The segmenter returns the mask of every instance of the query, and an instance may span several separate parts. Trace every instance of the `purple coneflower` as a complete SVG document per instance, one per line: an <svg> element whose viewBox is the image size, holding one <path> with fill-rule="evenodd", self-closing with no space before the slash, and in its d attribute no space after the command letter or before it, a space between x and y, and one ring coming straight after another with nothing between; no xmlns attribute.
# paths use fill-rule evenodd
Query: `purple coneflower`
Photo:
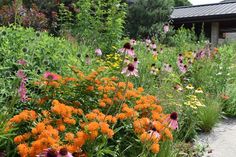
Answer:
<svg viewBox="0 0 236 157"><path fill-rule="evenodd" d="M138 77L138 71L132 63L130 63L127 65L128 66L124 68L121 73L124 74L126 74L126 76L134 76Z"/></svg>
<svg viewBox="0 0 236 157"><path fill-rule="evenodd" d="M178 123L177 118L178 120L178 116L177 112L173 112L167 117L168 118L164 121L167 122L169 127L174 130L178 129Z"/></svg>
<svg viewBox="0 0 236 157"><path fill-rule="evenodd" d="M165 24L163 27L164 33L170 32L169 31L169 24Z"/></svg>
<svg viewBox="0 0 236 157"><path fill-rule="evenodd" d="M95 50L95 54L98 56L102 56L102 53L101 48L100 50L99 48Z"/></svg>
<svg viewBox="0 0 236 157"><path fill-rule="evenodd" d="M152 52L153 56L157 56L158 54L157 50L155 49L154 48Z"/></svg>
<svg viewBox="0 0 236 157"><path fill-rule="evenodd" d="M153 49L156 49L157 47L155 43L153 41L152 44L149 46Z"/></svg>
<svg viewBox="0 0 236 157"><path fill-rule="evenodd" d="M136 44L136 40L135 39L131 39L130 42L131 46L137 45Z"/></svg>
<svg viewBox="0 0 236 157"><path fill-rule="evenodd" d="M48 72L48 71L44 73L44 78L48 79L49 80L58 80L59 78L59 76L58 75L51 72Z"/></svg>
<svg viewBox="0 0 236 157"><path fill-rule="evenodd" d="M136 69L138 68L139 61L138 60L136 56L134 59L134 60L133 64Z"/></svg>
<svg viewBox="0 0 236 157"><path fill-rule="evenodd" d="M150 39L146 39L145 42L147 47L148 45L148 48L151 43L151 40Z"/></svg>
<svg viewBox="0 0 236 157"><path fill-rule="evenodd" d="M124 53L132 57L136 56L135 55L134 48L130 46L132 45L129 43L125 43L123 47L124 48L119 49L118 51L122 53Z"/></svg>
<svg viewBox="0 0 236 157"><path fill-rule="evenodd" d="M86 54L85 59L85 63L86 65L90 65L91 64L91 60L88 54L87 56Z"/></svg>
<svg viewBox="0 0 236 157"><path fill-rule="evenodd" d="M68 152L67 148L61 148L59 152L59 155L56 157L73 157L71 153Z"/></svg>
<svg viewBox="0 0 236 157"><path fill-rule="evenodd" d="M178 123L177 118L178 120L178 116L177 112L174 112L170 114L170 122L169 126L173 129L176 130L174 129L178 129Z"/></svg>
<svg viewBox="0 0 236 157"><path fill-rule="evenodd" d="M155 128L153 128L153 129L148 131L148 132L151 136L152 137L156 137L158 140L160 138L160 134L157 132Z"/></svg>
<svg viewBox="0 0 236 157"><path fill-rule="evenodd" d="M19 61L18 59L18 64L22 65L26 65L27 63L25 60L21 59Z"/></svg>
<svg viewBox="0 0 236 157"><path fill-rule="evenodd" d="M173 70L171 65L169 64L164 64L164 70L168 72L172 72L172 70Z"/></svg>

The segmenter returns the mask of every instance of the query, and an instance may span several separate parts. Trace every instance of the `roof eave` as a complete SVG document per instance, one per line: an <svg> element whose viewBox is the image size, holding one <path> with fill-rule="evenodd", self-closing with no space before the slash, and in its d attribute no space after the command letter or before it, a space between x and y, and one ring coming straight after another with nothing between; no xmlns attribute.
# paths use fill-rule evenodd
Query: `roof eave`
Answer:
<svg viewBox="0 0 236 157"><path fill-rule="evenodd" d="M223 21L236 20L236 13L234 14L230 14L218 15L204 16L196 17L192 17L176 18L171 18L171 21L172 19L174 23L186 23L201 22L218 22Z"/></svg>

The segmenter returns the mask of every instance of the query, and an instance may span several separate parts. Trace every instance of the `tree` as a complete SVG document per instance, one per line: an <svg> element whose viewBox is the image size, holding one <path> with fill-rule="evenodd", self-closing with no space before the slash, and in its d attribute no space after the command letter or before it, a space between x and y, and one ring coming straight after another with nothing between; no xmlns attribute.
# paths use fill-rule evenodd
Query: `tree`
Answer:
<svg viewBox="0 0 236 157"><path fill-rule="evenodd" d="M188 6L193 5L187 0L174 0L175 3L175 7L182 6Z"/></svg>
<svg viewBox="0 0 236 157"><path fill-rule="evenodd" d="M157 35L160 30L161 29L162 29L164 23L167 22L172 11L172 9L174 5L174 1L172 0L138 0L129 6L128 13L126 21L126 23L127 21L126 30L130 37L135 37L135 38L139 36L144 37Z"/></svg>

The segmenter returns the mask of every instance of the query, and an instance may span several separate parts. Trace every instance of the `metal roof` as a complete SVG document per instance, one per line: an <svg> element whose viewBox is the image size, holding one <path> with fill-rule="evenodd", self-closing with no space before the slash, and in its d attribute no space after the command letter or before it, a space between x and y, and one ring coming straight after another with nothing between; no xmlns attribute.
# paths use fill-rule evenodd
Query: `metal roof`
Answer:
<svg viewBox="0 0 236 157"><path fill-rule="evenodd" d="M186 7L178 7L174 9L171 15L171 19L175 20L179 19L183 19L187 18L192 19L190 18L208 17L215 16L230 15L234 15L234 13L236 18L236 1L233 2L219 3L203 5L190 6Z"/></svg>

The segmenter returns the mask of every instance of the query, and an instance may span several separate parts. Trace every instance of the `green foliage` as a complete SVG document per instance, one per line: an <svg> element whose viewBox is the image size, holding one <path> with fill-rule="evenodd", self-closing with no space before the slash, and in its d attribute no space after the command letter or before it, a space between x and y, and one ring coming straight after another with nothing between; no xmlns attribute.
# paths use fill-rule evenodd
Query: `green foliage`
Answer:
<svg viewBox="0 0 236 157"><path fill-rule="evenodd" d="M182 6L188 6L193 5L188 1L190 0L174 0L175 6L174 4L175 7Z"/></svg>
<svg viewBox="0 0 236 157"><path fill-rule="evenodd" d="M204 39L200 38L198 39L196 35L194 29L196 28L192 27L191 31L190 29L186 29L182 27L181 28L177 30L175 35L174 35L172 40L174 43L179 52L189 51L193 51L197 49L203 45L204 43Z"/></svg>
<svg viewBox="0 0 236 157"><path fill-rule="evenodd" d="M173 5L173 0L138 0L129 6L129 8L126 22L127 24L126 29L128 34L132 37L138 38L136 37L140 36L142 37L153 36L157 36L162 30L164 22L167 22L168 18L171 13L171 9Z"/></svg>
<svg viewBox="0 0 236 157"><path fill-rule="evenodd" d="M220 119L221 107L221 102L218 100L214 98L210 97L206 97L205 102L206 107L201 108L199 111L198 115L200 123L199 124L200 129L205 132L210 132L211 130L219 120Z"/></svg>
<svg viewBox="0 0 236 157"><path fill-rule="evenodd" d="M160 145L161 149L159 153L158 152L157 157L175 157L177 156L177 152L174 146L173 142L169 141L165 141L167 142L162 142Z"/></svg>
<svg viewBox="0 0 236 157"><path fill-rule="evenodd" d="M16 154L16 152L14 148L14 143L12 139L16 134L13 133L13 130L9 130L8 125L7 127L8 121L8 120L12 114L13 113L9 112L11 110L6 110L8 109L4 107L0 109L0 155L6 156L8 157L17 155ZM2 153L4 154L1 154Z"/></svg>
<svg viewBox="0 0 236 157"><path fill-rule="evenodd" d="M23 69L30 80L36 78L37 74L41 74L47 70L64 73L67 71L69 65L75 64L76 65L78 61L77 56L78 48L74 46L70 43L61 38L55 38L50 36L46 33L42 33L36 32L31 28L27 29L20 27L13 26L8 28L4 27L0 27L0 73L1 71L0 80L1 89L0 92L0 99L1 105L4 101L6 105L8 101L12 101L16 95L17 88L19 85L19 81L16 76L16 74L19 69ZM19 64L18 61L22 59L28 63L24 66Z"/></svg>
<svg viewBox="0 0 236 157"><path fill-rule="evenodd" d="M228 66L227 71L226 77L227 79L227 83L224 95L226 98L225 97L224 107L223 109L226 114L230 116L236 116L236 87L235 89L236 83L236 66L235 62L236 58L235 51L236 45L235 43L227 46L225 46L221 49L219 50L222 51L222 55L226 53L227 58L222 56L222 60L224 61L224 64L221 64Z"/></svg>
<svg viewBox="0 0 236 157"><path fill-rule="evenodd" d="M73 30L78 34L78 40L83 43L88 43L104 50L111 49L111 46L116 45L116 44L121 38L123 34L123 30L124 20L126 13L126 4L121 2L120 0L108 0L102 1L92 0L82 0L84 1L79 1L76 3L80 10L80 11L77 16L78 18L77 29Z"/></svg>

